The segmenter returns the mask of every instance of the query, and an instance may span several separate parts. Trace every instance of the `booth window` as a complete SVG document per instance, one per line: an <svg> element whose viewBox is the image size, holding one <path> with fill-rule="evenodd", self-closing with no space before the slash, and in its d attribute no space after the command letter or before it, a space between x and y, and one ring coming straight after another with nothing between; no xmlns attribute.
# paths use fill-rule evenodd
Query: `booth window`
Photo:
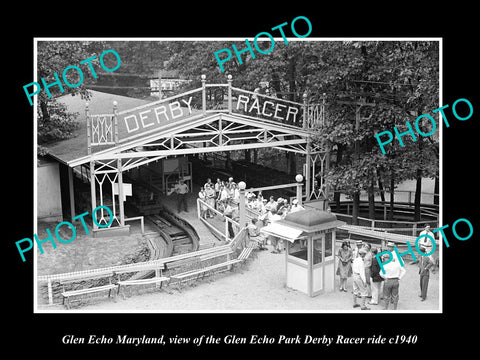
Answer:
<svg viewBox="0 0 480 360"><path fill-rule="evenodd" d="M325 259L334 257L333 256L333 240L332 233L330 232L325 234Z"/></svg>
<svg viewBox="0 0 480 360"><path fill-rule="evenodd" d="M307 254L308 256L307 247L307 241L305 240L298 240L293 243L289 243L289 255L307 261Z"/></svg>
<svg viewBox="0 0 480 360"><path fill-rule="evenodd" d="M317 264L322 262L322 249L323 235L322 237L315 239L313 239L313 264Z"/></svg>

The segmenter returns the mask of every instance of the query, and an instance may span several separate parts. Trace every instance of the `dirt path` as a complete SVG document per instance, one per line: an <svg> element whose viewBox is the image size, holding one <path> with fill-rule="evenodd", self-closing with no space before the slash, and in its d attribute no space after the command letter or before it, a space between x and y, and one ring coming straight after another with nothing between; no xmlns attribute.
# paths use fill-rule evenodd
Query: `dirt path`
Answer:
<svg viewBox="0 0 480 360"><path fill-rule="evenodd" d="M94 304L75 309L72 311L103 312L200 312L223 311L234 312L238 311L257 312L289 312L293 311L318 312L327 311L354 312L361 311L352 308L352 297L351 293L336 291L332 293L322 295L312 298L302 293L285 287L285 255L272 254L268 251L260 251L257 258L250 259L248 264L242 268L238 268L233 271L215 275L191 285L182 286L179 291L171 287L167 287L161 290L144 290L142 294L128 297L124 300L120 296L116 302L106 300L102 300ZM398 310L417 311L426 311L439 310L439 276L438 272L431 275L427 300L422 302L418 296L419 288L418 269L416 265L406 265L407 272L400 285L400 298ZM373 311L382 311L382 302L377 306L370 306ZM352 288L351 277L348 282L348 288ZM50 310L64 308L55 306Z"/></svg>

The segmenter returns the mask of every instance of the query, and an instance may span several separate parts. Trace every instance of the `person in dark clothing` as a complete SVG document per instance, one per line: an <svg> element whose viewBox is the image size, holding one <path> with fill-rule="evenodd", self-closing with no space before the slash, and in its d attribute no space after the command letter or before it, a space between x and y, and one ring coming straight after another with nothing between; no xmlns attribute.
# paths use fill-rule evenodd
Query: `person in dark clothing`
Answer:
<svg viewBox="0 0 480 360"><path fill-rule="evenodd" d="M372 254L372 261L370 269L371 283L371 291L372 297L369 303L371 305L378 305L379 299L379 294L381 294L381 288L384 280L379 274L381 270L377 258L376 260L376 255L379 251L376 247L371 250Z"/></svg>
<svg viewBox="0 0 480 360"><path fill-rule="evenodd" d="M432 256L422 256L418 262L419 266L420 284L420 288L421 294L420 292L421 301L425 301L427 294L429 279L430 273L430 269L435 265L431 257ZM427 253L428 250L424 246L420 246L420 251Z"/></svg>

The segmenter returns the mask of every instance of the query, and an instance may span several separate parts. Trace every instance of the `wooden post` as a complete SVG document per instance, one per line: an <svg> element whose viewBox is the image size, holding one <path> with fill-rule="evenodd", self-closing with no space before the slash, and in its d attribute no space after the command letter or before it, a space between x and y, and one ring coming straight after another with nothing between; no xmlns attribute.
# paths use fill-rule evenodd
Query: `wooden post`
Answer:
<svg viewBox="0 0 480 360"><path fill-rule="evenodd" d="M159 94L159 98L161 101L162 97L161 88L162 70L159 70L158 73L158 80Z"/></svg>
<svg viewBox="0 0 480 360"><path fill-rule="evenodd" d="M313 183L314 185L314 180L312 179L311 168L311 164L312 160L311 155L311 143L310 136L307 141L306 148L306 160L305 177L306 181L305 182L306 186L305 191L306 189L306 201L309 201L311 197L312 189Z"/></svg>
<svg viewBox="0 0 480 360"><path fill-rule="evenodd" d="M225 241L228 242L229 234L228 229L228 225L229 217L225 216Z"/></svg>
<svg viewBox="0 0 480 360"><path fill-rule="evenodd" d="M125 226L124 207L124 200L123 177L122 162L121 158L117 158L118 184L118 189L120 220L121 226ZM119 142L118 131L117 104L117 102L114 100L113 105L114 135L114 141L117 146Z"/></svg>
<svg viewBox="0 0 480 360"><path fill-rule="evenodd" d="M161 277L161 270L159 269L155 269L155 277ZM160 288L161 284L160 282L156 282L155 284L155 288L158 288L156 289Z"/></svg>
<svg viewBox="0 0 480 360"><path fill-rule="evenodd" d="M200 199L197 198L197 216L200 221L201 217L201 209L200 211L201 206Z"/></svg>
<svg viewBox="0 0 480 360"><path fill-rule="evenodd" d="M297 181L296 192L296 198L298 202L298 206L299 205L301 206L303 202L302 199L302 183L301 181ZM308 200L308 196L307 194L307 198Z"/></svg>
<svg viewBox="0 0 480 360"><path fill-rule="evenodd" d="M88 101L85 105L86 120L87 126L87 152L90 156L91 152L91 121L89 115L89 105Z"/></svg>
<svg viewBox="0 0 480 360"><path fill-rule="evenodd" d="M92 217L94 216L93 211L96 207L96 186L95 167L95 163L93 159L91 159L90 162L90 176L91 196ZM94 230L98 229L98 227L96 224L96 218L95 221L92 221L92 225Z"/></svg>
<svg viewBox="0 0 480 360"><path fill-rule="evenodd" d="M307 97L307 95L305 92L303 95L303 129L307 129L308 127L308 109L306 101Z"/></svg>
<svg viewBox="0 0 480 360"><path fill-rule="evenodd" d="M68 171L69 189L70 208L70 212L72 223L75 216L75 202L74 195L73 176L73 169L70 167L68 167Z"/></svg>
<svg viewBox="0 0 480 360"><path fill-rule="evenodd" d="M232 75L229 74L227 77L228 85L228 113L231 114L232 112Z"/></svg>

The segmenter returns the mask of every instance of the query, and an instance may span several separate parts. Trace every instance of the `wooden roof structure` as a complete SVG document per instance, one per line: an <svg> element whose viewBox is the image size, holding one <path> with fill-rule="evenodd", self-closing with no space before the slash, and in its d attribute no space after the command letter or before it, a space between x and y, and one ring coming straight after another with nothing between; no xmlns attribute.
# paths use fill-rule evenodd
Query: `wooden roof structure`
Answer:
<svg viewBox="0 0 480 360"><path fill-rule="evenodd" d="M79 166L87 168L86 178L91 184L92 210L96 208L97 186L101 194L104 182L118 184L119 198L124 199L122 173L140 166L169 157L200 153L262 148L274 148L306 155L306 192L308 200L313 192L319 197L325 188L322 181L320 193L313 191L313 175L319 171L315 167L319 162L321 170L327 161L326 151L311 142L313 130L325 121L325 103L317 104L299 103L233 87L230 75L227 84L208 84L202 75L202 86L164 99L149 101L92 91L92 96L88 103L80 98L69 95L58 99L67 106L69 111L77 112L79 127L72 138L46 145L52 157L65 164L72 170ZM119 200L120 216L113 214L119 224L124 225L123 202ZM218 95L213 98L207 99L207 89L212 90ZM111 200L115 209L116 193ZM74 189L71 182L70 193ZM100 206L103 200L100 195Z"/></svg>

